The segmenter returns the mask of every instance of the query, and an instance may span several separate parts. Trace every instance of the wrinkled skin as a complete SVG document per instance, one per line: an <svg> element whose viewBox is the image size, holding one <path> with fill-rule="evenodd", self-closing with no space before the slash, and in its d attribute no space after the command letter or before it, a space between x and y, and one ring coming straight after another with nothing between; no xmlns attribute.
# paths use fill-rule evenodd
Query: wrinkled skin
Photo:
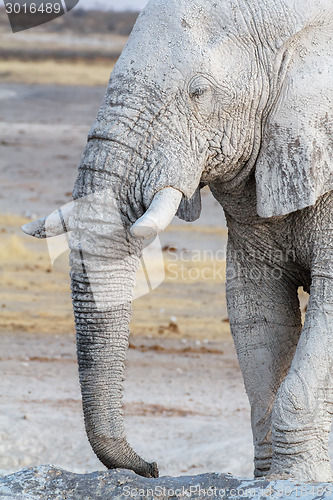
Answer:
<svg viewBox="0 0 333 500"><path fill-rule="evenodd" d="M229 232L227 264L227 298L231 329L250 402L255 452L255 476L290 477L302 480L325 481L332 479L328 455L328 434L330 429L333 397L332 365L333 271L332 206L333 202L332 143L330 135L332 88L332 6L328 0L176 0L151 0L139 18L128 43L112 74L103 104L90 133L74 190L75 200L93 194L93 202L75 212L78 227L71 236L72 295L76 321L79 370L87 435L95 453L108 468L125 467L147 477L157 477L157 466L144 461L126 443L121 406L123 367L128 340L132 290L143 242L129 233L129 228L146 210L159 190L170 186L184 194L177 214L186 220L194 220L200 213L199 188L206 184L225 210ZM311 294L305 323L302 329L297 290L301 286ZM121 214L119 223L114 220L114 206Z"/></svg>

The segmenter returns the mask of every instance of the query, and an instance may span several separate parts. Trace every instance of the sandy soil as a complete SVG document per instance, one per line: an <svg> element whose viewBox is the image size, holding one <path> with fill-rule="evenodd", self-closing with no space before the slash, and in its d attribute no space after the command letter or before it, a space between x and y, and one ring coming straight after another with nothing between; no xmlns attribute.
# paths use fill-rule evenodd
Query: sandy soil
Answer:
<svg viewBox="0 0 333 500"><path fill-rule="evenodd" d="M104 34L74 35L70 32L52 33L45 32L45 26L13 34L7 24L0 26L0 45L2 54L6 56L0 59L0 78L2 82L15 83L74 85L87 86L100 85L105 86L116 58L121 52L127 40L127 36L121 36L114 33ZM61 60L54 60L54 56L58 56Z"/></svg>
<svg viewBox="0 0 333 500"><path fill-rule="evenodd" d="M129 441L147 460L158 460L161 474L176 475L209 471L227 471L243 475L251 475L252 448L248 417L249 413L247 401L231 342L207 343L203 346L191 341L164 340L163 343L136 337L132 340L128 355L125 388L125 421ZM86 438L83 426L73 335L55 335L19 334L1 336L2 350L1 362L2 384L0 427L0 468L2 473L17 470L24 466L45 463L49 463L78 472L90 471L103 469L91 450Z"/></svg>
<svg viewBox="0 0 333 500"><path fill-rule="evenodd" d="M46 214L70 200L77 165L91 124L98 110L104 91L102 87L79 87L48 85L27 85L2 82L0 86L0 316L0 368L2 376L0 427L0 471L6 473L30 465L49 463L79 472L103 468L92 453L83 429L75 354L73 318L71 308L66 253L52 267L45 242L30 239L20 232L20 225L32 218ZM135 301L125 387L125 414L129 440L147 459L158 460L162 474L182 474L209 471L231 472L238 475L250 475L252 470L252 450L248 405L230 335L225 302L224 282L226 231L222 210L207 191L203 193L203 212L200 221L187 225L177 219L161 237L166 277L159 288ZM303 310L307 297L302 296Z"/></svg>

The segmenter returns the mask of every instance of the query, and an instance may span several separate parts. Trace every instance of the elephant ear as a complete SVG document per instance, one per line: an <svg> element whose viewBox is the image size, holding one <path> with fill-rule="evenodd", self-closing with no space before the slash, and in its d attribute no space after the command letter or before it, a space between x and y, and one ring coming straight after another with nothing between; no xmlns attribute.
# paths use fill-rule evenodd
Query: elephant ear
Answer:
<svg viewBox="0 0 333 500"><path fill-rule="evenodd" d="M262 143L256 166L257 211L259 216L266 217L283 215L315 204L318 197L333 189L333 139L332 135L333 71L333 55L332 38L325 34L325 28L317 27L318 33L306 33L306 42L299 37L290 42L276 77L281 83L278 97L273 105L263 129Z"/></svg>

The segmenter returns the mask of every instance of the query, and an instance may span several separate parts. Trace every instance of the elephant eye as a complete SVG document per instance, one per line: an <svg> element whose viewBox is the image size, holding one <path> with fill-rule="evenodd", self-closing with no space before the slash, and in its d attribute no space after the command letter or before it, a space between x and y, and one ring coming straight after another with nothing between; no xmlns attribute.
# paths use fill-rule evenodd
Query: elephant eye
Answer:
<svg viewBox="0 0 333 500"><path fill-rule="evenodd" d="M204 77L200 76L196 77L190 82L189 87L189 95L191 99L195 101L199 100L203 98L203 96L206 96L210 89L210 87L209 83Z"/></svg>
<svg viewBox="0 0 333 500"><path fill-rule="evenodd" d="M190 97L193 99L199 98L204 95L207 91L207 89L205 88L200 87L195 89L194 89L190 91Z"/></svg>

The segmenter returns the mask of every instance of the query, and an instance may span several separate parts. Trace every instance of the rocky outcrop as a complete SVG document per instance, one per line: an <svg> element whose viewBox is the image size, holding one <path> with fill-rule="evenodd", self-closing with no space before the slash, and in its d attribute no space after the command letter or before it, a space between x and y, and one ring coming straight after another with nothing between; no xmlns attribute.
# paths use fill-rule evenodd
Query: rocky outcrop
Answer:
<svg viewBox="0 0 333 500"><path fill-rule="evenodd" d="M269 481L262 479L244 479L236 478L226 474L211 473L194 476L168 477L163 477L156 479L146 479L126 470L115 470L85 474L76 474L51 466L45 465L37 467L28 468L0 479L0 499L5 500L103 500L146 499L150 500L205 499L273 499L294 499L311 500L315 498L328 499L333 498L333 483L319 484L304 484L288 481Z"/></svg>

